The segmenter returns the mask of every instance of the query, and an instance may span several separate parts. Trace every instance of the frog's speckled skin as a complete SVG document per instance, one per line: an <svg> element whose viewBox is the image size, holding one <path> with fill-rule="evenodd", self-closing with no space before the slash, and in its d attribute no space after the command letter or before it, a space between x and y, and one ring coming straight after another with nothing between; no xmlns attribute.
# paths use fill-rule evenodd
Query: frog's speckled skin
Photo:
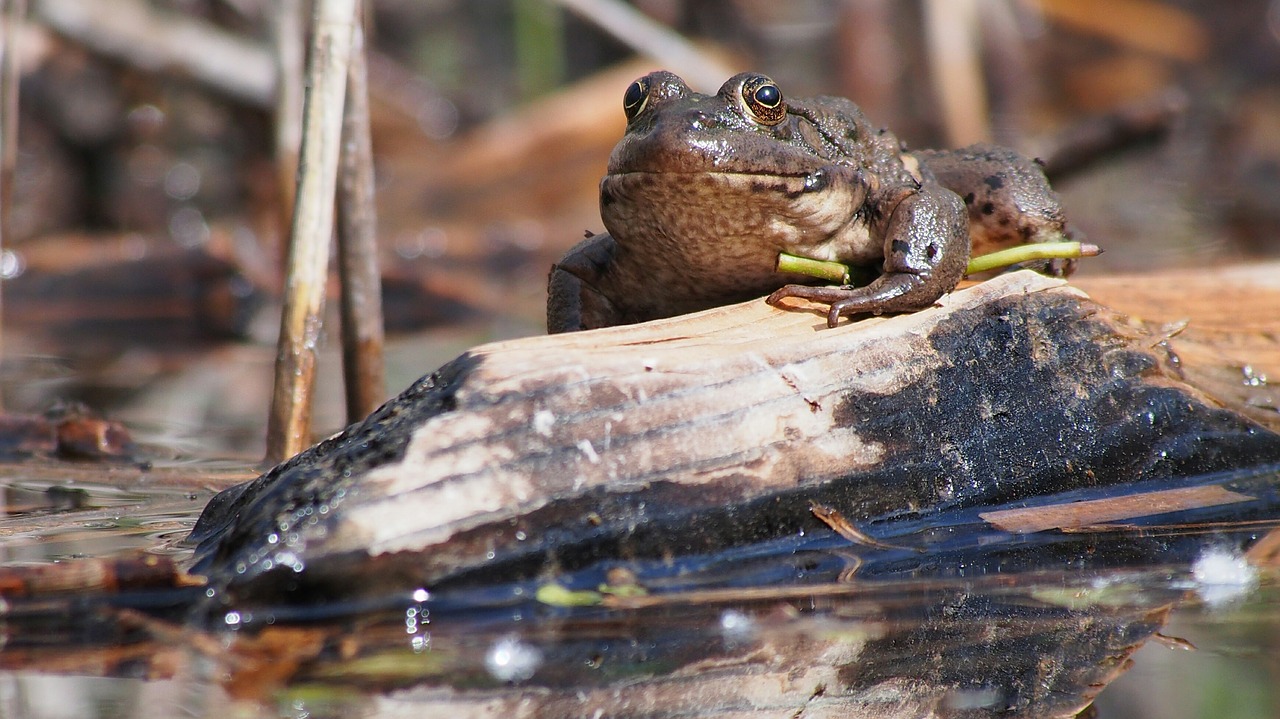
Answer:
<svg viewBox="0 0 1280 719"><path fill-rule="evenodd" d="M716 95L697 94L670 72L656 72L636 81L624 100L629 118L628 130L613 152L601 188L601 215L608 232L590 237L572 249L551 271L547 329L558 332L646 321L771 294L770 303L789 296L831 303L830 325L841 315L909 311L930 305L962 278L972 243L983 251L1064 234L1064 220L1056 197L1036 164L1002 147L975 146L952 152L908 153L891 133L872 126L854 104L842 98L788 99L764 76L746 72L728 80ZM815 287L793 284L812 280L775 271L779 252L858 265L881 265L882 276L864 288Z"/></svg>

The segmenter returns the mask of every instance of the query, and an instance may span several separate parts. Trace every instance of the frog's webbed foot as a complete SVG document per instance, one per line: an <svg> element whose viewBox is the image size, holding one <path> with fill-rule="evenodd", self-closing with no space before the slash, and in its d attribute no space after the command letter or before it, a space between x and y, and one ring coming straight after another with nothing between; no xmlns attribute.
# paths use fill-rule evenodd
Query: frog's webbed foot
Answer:
<svg viewBox="0 0 1280 719"><path fill-rule="evenodd" d="M840 316L914 311L928 307L944 294L952 290L963 276L969 257L969 240L965 207L958 195L941 188L933 188L911 194L898 203L888 221L884 241L885 254L884 273L866 287L814 287L787 285L771 294L766 301L774 305L788 296L830 304L827 319L828 327L835 327Z"/></svg>

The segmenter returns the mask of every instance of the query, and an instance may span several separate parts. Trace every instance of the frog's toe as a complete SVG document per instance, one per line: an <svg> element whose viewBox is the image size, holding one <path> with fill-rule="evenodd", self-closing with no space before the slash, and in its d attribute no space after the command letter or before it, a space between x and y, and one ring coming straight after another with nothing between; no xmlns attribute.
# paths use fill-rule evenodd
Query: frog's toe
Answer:
<svg viewBox="0 0 1280 719"><path fill-rule="evenodd" d="M925 301L916 301L909 299L905 301L882 301L878 298L861 295L856 295L832 302L828 312L827 321L828 327L832 328L836 327L841 316L870 315L878 316L887 312L892 313L918 310L931 305L933 300Z"/></svg>
<svg viewBox="0 0 1280 719"><path fill-rule="evenodd" d="M1070 258L1058 258L1056 259L1046 260L1041 267L1031 267L1044 274L1052 277L1063 278L1070 277L1075 271L1079 263L1078 259Z"/></svg>
<svg viewBox="0 0 1280 719"><path fill-rule="evenodd" d="M809 286L792 284L783 287L775 291L765 299L768 304L776 306L783 298L794 298L823 303L834 303L848 297L851 287L819 286Z"/></svg>
<svg viewBox="0 0 1280 719"><path fill-rule="evenodd" d="M859 298L850 298L844 300L833 302L830 306L827 317L827 324L829 328L833 328L837 326L841 316L850 316L860 314L881 314L874 309L868 308L868 303Z"/></svg>
<svg viewBox="0 0 1280 719"><path fill-rule="evenodd" d="M1064 279L1070 277L1078 267L1079 260L1072 258L1056 258L1052 259L1040 259L1023 262L1008 266L998 271L999 274L1023 270L1029 270L1045 276Z"/></svg>
<svg viewBox="0 0 1280 719"><path fill-rule="evenodd" d="M835 328L838 324L841 314L841 310L839 306L840 303L835 303L829 308L827 319L827 324L828 328Z"/></svg>

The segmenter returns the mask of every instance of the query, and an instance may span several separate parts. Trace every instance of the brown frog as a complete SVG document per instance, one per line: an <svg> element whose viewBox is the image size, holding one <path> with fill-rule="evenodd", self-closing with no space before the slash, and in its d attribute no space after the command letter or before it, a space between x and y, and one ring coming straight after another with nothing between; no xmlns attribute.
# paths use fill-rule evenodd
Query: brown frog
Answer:
<svg viewBox="0 0 1280 719"><path fill-rule="evenodd" d="M674 73L659 71L638 79L624 93L627 133L613 151L600 186L600 210L607 233L587 237L553 267L549 281L548 326L550 333L648 321L770 294L769 304L793 296L829 304L828 324L834 327L841 315L912 311L926 307L954 288L964 274L970 256L1021 243L1061 238L1066 224L1057 198L1037 164L1001 146L977 145L954 151L908 152L893 134L873 126L853 103L843 98L785 99L776 83L764 75L746 72L729 79L714 96L695 93ZM775 271L779 252L859 266L879 265L882 273L866 287L817 287L800 284L813 279Z"/></svg>

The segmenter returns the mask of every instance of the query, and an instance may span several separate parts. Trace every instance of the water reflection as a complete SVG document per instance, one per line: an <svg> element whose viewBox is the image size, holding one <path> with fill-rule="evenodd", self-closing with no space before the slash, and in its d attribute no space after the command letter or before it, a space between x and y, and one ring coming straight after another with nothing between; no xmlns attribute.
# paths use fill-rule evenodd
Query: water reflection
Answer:
<svg viewBox="0 0 1280 719"><path fill-rule="evenodd" d="M1015 576L980 582L913 582L814 586L805 591L778 590L775 596L729 591L665 598L638 609L553 610L521 608L521 621L480 621L439 617L429 625L429 650L420 650L394 618L364 624L343 655L304 663L286 695L312 698L307 709L326 716L326 703L337 700L347 712L352 694L381 695L374 715L449 709L453 716L476 717L512 712L544 717L619 716L1071 716L1124 668L1127 656L1159 628L1180 592L1163 583L1163 571L1083 578L1064 574L1037 577L1027 586Z"/></svg>
<svg viewBox="0 0 1280 719"><path fill-rule="evenodd" d="M976 579L902 579L681 591L614 598L592 607L557 607L531 600L522 586L470 589L412 598L397 608L366 612L342 622L285 623L285 613L261 608L200 632L182 625L178 608L148 614L86 601L74 617L55 607L10 617L8 643L0 660L5 670L134 677L125 696L153 695L164 685L164 702L148 707L125 701L119 713L107 705L81 716L169 716L176 708L191 716L220 716L234 706L238 716L406 716L410 715L579 717L740 716L1072 716L1127 667L1128 656L1162 627L1172 607L1202 582L1190 564L1082 572L1070 570L986 575ZM3 716L45 716L34 703ZM71 683L78 691L102 685Z"/></svg>
<svg viewBox="0 0 1280 719"><path fill-rule="evenodd" d="M118 553L142 550L153 554L188 555L191 551L180 543L194 522L193 516L207 499L207 493L181 488L152 487L144 489L127 489L99 483L70 481L56 482L40 476L6 479L0 483L0 505L4 520L0 544L0 556L5 562L24 561L55 561L87 557L103 557Z"/></svg>
<svg viewBox="0 0 1280 719"><path fill-rule="evenodd" d="M13 598L4 608L4 645L0 652L0 717L115 717L186 716L299 717L502 716L572 717L1073 716L1125 671L1137 649L1157 660L1188 643L1158 635L1170 617L1199 617L1199 634L1238 625L1221 617L1252 617L1253 637L1275 632L1278 612L1272 541L1259 542L1277 523L1240 504L1154 517L1141 525L1112 525L1014 536L963 513L939 516L893 539L905 547L857 548L837 535L803 536L696 557L607 562L517 582L465 582L342 604L244 606L217 612L205 586L161 591ZM4 546L13 560L25 541L29 560L122 556L131 551L173 552L205 498L175 489L147 491L148 509L129 505L128 520L111 521L109 503L139 494L78 483L87 495L75 510L12 517L28 531L7 534ZM1261 497L1277 478L1260 475L1236 480ZM9 487L43 497L39 483L14 481ZM1188 615L1187 605L1214 612Z"/></svg>

